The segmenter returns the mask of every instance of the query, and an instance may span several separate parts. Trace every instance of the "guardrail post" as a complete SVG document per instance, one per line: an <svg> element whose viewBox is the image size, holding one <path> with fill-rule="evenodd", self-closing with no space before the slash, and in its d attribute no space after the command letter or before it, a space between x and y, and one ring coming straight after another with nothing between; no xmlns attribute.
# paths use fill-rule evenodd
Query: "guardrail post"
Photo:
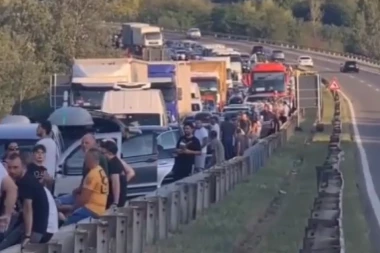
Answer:
<svg viewBox="0 0 380 253"><path fill-rule="evenodd" d="M74 253L77 253L86 252L88 246L89 232L88 230L81 228L81 224L78 224L78 226L75 230L74 233Z"/></svg>
<svg viewBox="0 0 380 253"><path fill-rule="evenodd" d="M109 244L110 234L108 222L103 220L98 220L97 227L97 234L96 247L96 251L97 253L101 253L108 252L109 250Z"/></svg>
<svg viewBox="0 0 380 253"><path fill-rule="evenodd" d="M144 201L132 201L131 204L132 205L140 207L143 211L144 219L143 217L144 223L144 227L143 227L145 243L148 245L153 244L156 238L156 231L157 209L157 204L156 199L152 198L149 198Z"/></svg>
<svg viewBox="0 0 380 253"><path fill-rule="evenodd" d="M122 213L118 213L115 218L115 242L116 244L114 248L115 248L115 253L125 253L127 250L127 230L128 220L128 216Z"/></svg>
<svg viewBox="0 0 380 253"><path fill-rule="evenodd" d="M211 178L210 176L206 178L205 177L203 188L203 209L205 210L209 208L210 204L210 192L211 194L210 188L210 184Z"/></svg>
<svg viewBox="0 0 380 253"><path fill-rule="evenodd" d="M47 245L47 252L50 253L62 253L62 244L61 244L57 242L49 242Z"/></svg>
<svg viewBox="0 0 380 253"><path fill-rule="evenodd" d="M178 183L177 185L179 186L180 202L180 223L183 224L187 224L189 221L189 199L188 195L189 191L189 185L186 183Z"/></svg>
<svg viewBox="0 0 380 253"><path fill-rule="evenodd" d="M158 239L161 240L166 239L168 235L168 200L166 197L162 197L158 196L157 199L158 219Z"/></svg>
<svg viewBox="0 0 380 253"><path fill-rule="evenodd" d="M170 216L170 222L169 231L173 233L177 231L178 229L180 215L179 212L179 207L180 203L179 198L179 191L177 190L171 193L169 198L170 208L170 213L169 218Z"/></svg>
<svg viewBox="0 0 380 253"><path fill-rule="evenodd" d="M218 203L221 199L221 173L215 172L215 202L213 203Z"/></svg>
<svg viewBox="0 0 380 253"><path fill-rule="evenodd" d="M203 209L203 205L204 189L204 182L203 180L199 180L196 185L197 194L196 195L196 217L197 217L202 214Z"/></svg>
<svg viewBox="0 0 380 253"><path fill-rule="evenodd" d="M231 175L230 165L228 161L227 160L226 164L223 165L225 172L225 193L229 192L230 189Z"/></svg>
<svg viewBox="0 0 380 253"><path fill-rule="evenodd" d="M225 165L223 165L221 169L220 178L221 185L220 188L220 199L223 199L225 195L226 189L226 174Z"/></svg>
<svg viewBox="0 0 380 253"><path fill-rule="evenodd" d="M189 197L188 203L188 207L189 221L191 221L195 219L196 217L196 207L197 201L196 203L197 197L197 184L195 183L192 183L188 184L188 199Z"/></svg>

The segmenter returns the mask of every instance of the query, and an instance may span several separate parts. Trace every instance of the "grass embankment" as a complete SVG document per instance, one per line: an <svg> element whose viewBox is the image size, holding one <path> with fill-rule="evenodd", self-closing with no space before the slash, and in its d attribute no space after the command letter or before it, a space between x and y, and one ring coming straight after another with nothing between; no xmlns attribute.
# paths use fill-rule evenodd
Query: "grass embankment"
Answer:
<svg viewBox="0 0 380 253"><path fill-rule="evenodd" d="M254 253L281 253L298 252L304 235L304 228L310 213L310 208L317 193L316 189L315 166L320 165L325 157L327 150L327 143L322 142L331 130L327 127L324 134L316 136L319 141L310 143L310 133L313 123L313 119L306 119L301 126L304 131L296 133L287 146L277 151L264 168L251 178L249 182L238 186L225 200L211 207L205 215L183 229L182 233L178 234L149 248L146 252L169 253ZM355 183L355 159L353 143L347 141L344 145L346 152L346 159L343 164L346 184L344 202L345 230L347 245L347 252L370 252L367 229L364 217L361 212L360 203ZM332 98L325 92L324 115L323 120L329 125L332 117ZM345 124L350 121L347 106L343 105L343 116ZM349 127L345 126L345 131L349 132Z"/></svg>

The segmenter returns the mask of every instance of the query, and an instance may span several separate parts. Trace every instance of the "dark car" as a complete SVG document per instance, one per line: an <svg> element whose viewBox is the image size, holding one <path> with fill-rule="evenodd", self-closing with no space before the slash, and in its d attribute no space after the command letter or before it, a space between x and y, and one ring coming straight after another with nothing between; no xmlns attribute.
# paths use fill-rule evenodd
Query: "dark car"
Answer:
<svg viewBox="0 0 380 253"><path fill-rule="evenodd" d="M253 46L251 53L252 54L258 54L256 53L264 54L264 47L262 46Z"/></svg>
<svg viewBox="0 0 380 253"><path fill-rule="evenodd" d="M343 64L342 65L341 63L340 72L345 73L353 72L358 73L359 71L359 67L357 66L357 62L355 61L347 61Z"/></svg>

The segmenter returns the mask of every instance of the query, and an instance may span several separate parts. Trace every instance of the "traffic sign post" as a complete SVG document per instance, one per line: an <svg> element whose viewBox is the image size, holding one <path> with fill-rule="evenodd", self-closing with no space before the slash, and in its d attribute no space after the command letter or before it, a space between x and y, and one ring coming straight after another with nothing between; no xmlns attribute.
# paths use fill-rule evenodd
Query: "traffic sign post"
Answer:
<svg viewBox="0 0 380 253"><path fill-rule="evenodd" d="M336 91L340 90L340 86L336 80L337 79L333 79L331 83L330 81L329 89L332 91Z"/></svg>

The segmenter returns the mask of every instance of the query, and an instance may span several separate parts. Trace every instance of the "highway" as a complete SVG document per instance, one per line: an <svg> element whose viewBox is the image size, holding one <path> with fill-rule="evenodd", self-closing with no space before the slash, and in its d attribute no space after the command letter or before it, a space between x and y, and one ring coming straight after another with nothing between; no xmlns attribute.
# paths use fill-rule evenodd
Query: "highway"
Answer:
<svg viewBox="0 0 380 253"><path fill-rule="evenodd" d="M355 136L358 142L358 148L361 162L357 166L362 169L362 173L358 173L358 179L361 191L365 200L364 203L369 222L371 224L372 236L377 237L374 241L379 244L378 236L380 232L379 226L380 222L380 203L379 199L380 193L380 182L377 181L380 179L380 171L378 167L380 163L380 157L379 153L380 147L380 69L359 64L360 69L360 73L339 73L340 64L346 60L330 56L324 56L318 53L297 51L296 50L270 46L269 48L283 50L286 56L286 61L295 62L300 55L308 55L312 57L314 61L314 69L320 73L323 77L329 80L336 78L341 87L341 89L351 102L354 112L354 124ZM199 41L209 43L219 43L236 49L242 52L250 52L254 43L252 42L217 39L212 37L205 37ZM184 35L167 34L167 39L184 39ZM378 249L380 245L376 245Z"/></svg>

